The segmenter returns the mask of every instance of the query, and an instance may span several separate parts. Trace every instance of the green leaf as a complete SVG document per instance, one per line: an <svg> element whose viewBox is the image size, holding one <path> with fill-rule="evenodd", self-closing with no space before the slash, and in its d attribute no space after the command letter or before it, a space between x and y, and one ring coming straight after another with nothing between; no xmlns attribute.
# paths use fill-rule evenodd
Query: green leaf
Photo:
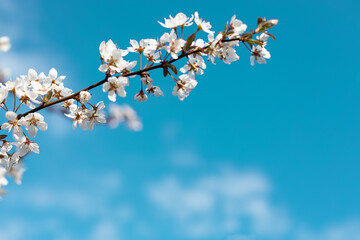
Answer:
<svg viewBox="0 0 360 240"><path fill-rule="evenodd" d="M178 72L177 69L174 65L170 64L169 63L169 67L177 76Z"/></svg>
<svg viewBox="0 0 360 240"><path fill-rule="evenodd" d="M52 91L49 91L45 98L45 100L49 100L52 96Z"/></svg>
<svg viewBox="0 0 360 240"><path fill-rule="evenodd" d="M163 74L165 78L167 76L169 72L167 67L163 67Z"/></svg>
<svg viewBox="0 0 360 240"><path fill-rule="evenodd" d="M192 34L187 38L186 44L184 48L184 51L188 51L190 48L193 41L195 40L196 36L196 32Z"/></svg>
<svg viewBox="0 0 360 240"><path fill-rule="evenodd" d="M260 47L263 43L260 41L253 39L249 39L246 41L250 44L253 44L260 45Z"/></svg>
<svg viewBox="0 0 360 240"><path fill-rule="evenodd" d="M245 33L241 35L241 38L245 39L248 40L246 39L251 39L253 36L253 34L249 33Z"/></svg>
<svg viewBox="0 0 360 240"><path fill-rule="evenodd" d="M173 65L168 62L167 61L164 65L164 66L166 69L167 72L168 70L169 67L177 76L177 68Z"/></svg>
<svg viewBox="0 0 360 240"><path fill-rule="evenodd" d="M229 24L228 20L227 22L224 30L224 34L226 34L228 30Z"/></svg>

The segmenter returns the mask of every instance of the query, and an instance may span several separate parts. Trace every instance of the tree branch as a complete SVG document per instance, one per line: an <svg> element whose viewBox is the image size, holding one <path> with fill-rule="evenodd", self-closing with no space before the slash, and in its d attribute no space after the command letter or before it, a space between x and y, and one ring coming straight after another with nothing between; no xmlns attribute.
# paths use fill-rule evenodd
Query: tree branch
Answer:
<svg viewBox="0 0 360 240"><path fill-rule="evenodd" d="M101 85L105 83L108 79L108 78L112 76L108 75L102 80L96 83L81 90L63 98L50 102L45 102L39 106L35 108L17 116L17 120L31 113L37 112L43 109L54 105L59 103L64 102L70 99L74 99L83 91L88 91ZM184 53L180 54L177 59L171 59L167 61L164 61L159 64L136 71L121 75L119 76L127 77L137 75L141 75L141 73L164 67L164 65L168 63L170 64L190 55L196 53L201 52L206 50L209 46L205 46L205 47ZM233 39L229 39L223 40L220 42L226 42L239 41L243 42L245 41L241 38L235 38Z"/></svg>

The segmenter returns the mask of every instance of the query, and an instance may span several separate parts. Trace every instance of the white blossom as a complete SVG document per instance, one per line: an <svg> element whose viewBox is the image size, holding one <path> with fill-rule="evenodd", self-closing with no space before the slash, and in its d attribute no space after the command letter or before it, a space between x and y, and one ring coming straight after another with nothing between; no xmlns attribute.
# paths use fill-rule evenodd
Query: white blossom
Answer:
<svg viewBox="0 0 360 240"><path fill-rule="evenodd" d="M252 47L251 52L250 61L252 66L256 65L255 64L255 59L259 64L263 64L267 62L266 61L265 59L269 59L271 57L270 54L265 48L258 45L259 46L254 47L254 46Z"/></svg>
<svg viewBox="0 0 360 240"><path fill-rule="evenodd" d="M66 97L72 94L72 90L68 88L66 88L62 85L64 84L59 84L61 85L54 85L54 87L52 89L52 97L59 99Z"/></svg>
<svg viewBox="0 0 360 240"><path fill-rule="evenodd" d="M141 82L145 85L152 84L153 80L149 75L150 74L143 74L143 76L141 78Z"/></svg>
<svg viewBox="0 0 360 240"><path fill-rule="evenodd" d="M212 34L215 32L210 30L212 26L211 26L210 22L207 22L199 18L199 15L197 11L195 13L195 22L198 26L199 29L202 30L207 33Z"/></svg>
<svg viewBox="0 0 360 240"><path fill-rule="evenodd" d="M92 131L95 125L99 123L102 124L106 123L106 120L103 110L105 107L104 103L102 101L97 104L98 105L93 106L93 109L86 112L86 114L88 118L88 128L91 132Z"/></svg>
<svg viewBox="0 0 360 240"><path fill-rule="evenodd" d="M41 102L35 99L39 96L35 92L31 91L30 90L25 88L23 89L20 88L16 90L16 94L19 99L22 103L26 105L30 108L32 109L36 106L32 103L40 104Z"/></svg>
<svg viewBox="0 0 360 240"><path fill-rule="evenodd" d="M191 72L200 75L201 75L205 72L202 70L206 68L205 62L202 57L198 55L195 57L191 55L188 58L188 63L179 70L183 73Z"/></svg>
<svg viewBox="0 0 360 240"><path fill-rule="evenodd" d="M183 49L181 48L185 45L186 41L182 39L178 39L176 34L174 30L173 30L169 33L171 34L167 33L163 34L161 38L160 37L160 42L164 44L167 43L169 44L162 47L169 53L170 53L173 59L177 59L178 57L178 53Z"/></svg>
<svg viewBox="0 0 360 240"><path fill-rule="evenodd" d="M5 129L4 130L8 129L9 133L12 129L14 135L21 135L23 132L21 126L24 122L22 117L19 121L17 118L17 114L15 112L11 111L7 111L5 115L8 120L8 122L6 122L1 125L1 129Z"/></svg>
<svg viewBox="0 0 360 240"><path fill-rule="evenodd" d="M76 129L77 125L79 124L79 125L83 130L87 130L88 128L88 117L86 114L86 113L82 107L77 107L76 105L72 105L72 107L70 107L70 113L64 115L74 120L72 125L73 129Z"/></svg>
<svg viewBox="0 0 360 240"><path fill-rule="evenodd" d="M46 78L42 81L33 81L31 84L33 88L33 92L41 96L46 95L50 92L52 92L52 90L55 85L53 85L51 80L49 79L51 78Z"/></svg>
<svg viewBox="0 0 360 240"><path fill-rule="evenodd" d="M46 131L48 127L47 123L45 121L44 123L44 118L40 113L34 112L36 113L31 113L25 116L24 119L24 125L27 130L30 137L35 138L37 134L38 129L40 129L42 131Z"/></svg>
<svg viewBox="0 0 360 240"><path fill-rule="evenodd" d="M152 52L145 54L145 56L149 62L155 63L159 63L162 61L159 59L161 55L161 52L157 51L158 52L153 52L152 54Z"/></svg>
<svg viewBox="0 0 360 240"><path fill-rule="evenodd" d="M158 21L158 23L162 26L166 28L175 28L179 26L183 27L184 26L190 26L192 25L193 15L189 18L183 13L178 13L174 18L170 15L169 14L169 19L165 19L164 17L165 23L162 23Z"/></svg>
<svg viewBox="0 0 360 240"><path fill-rule="evenodd" d="M270 35L266 32L263 32L261 35L256 37L256 39L262 43L262 47L265 47L267 45L267 41Z"/></svg>
<svg viewBox="0 0 360 240"><path fill-rule="evenodd" d="M222 50L221 57L225 64L230 64L235 61L239 60L239 56L236 54L236 50L232 47L226 47L224 46Z"/></svg>
<svg viewBox="0 0 360 240"><path fill-rule="evenodd" d="M30 152L33 152L39 154L39 146L34 141L30 141L28 138L24 137L20 137L16 143L16 145L18 149L18 153L20 157L24 156Z"/></svg>
<svg viewBox="0 0 360 240"><path fill-rule="evenodd" d="M187 74L184 74L179 76L179 79L176 84L173 90L173 93L171 93L175 96L178 96L179 100L183 101L185 98L189 96L190 91L196 87L197 83L197 81Z"/></svg>
<svg viewBox="0 0 360 240"><path fill-rule="evenodd" d="M128 47L128 51L131 52L136 52L141 54L144 53L145 55L154 53L157 47L158 42L154 39L143 39L138 42L135 40L130 40L131 47Z"/></svg>
<svg viewBox="0 0 360 240"><path fill-rule="evenodd" d="M106 61L99 68L100 72L105 72L109 71L111 75L115 74L120 72L119 66L118 66L123 57L127 55L128 54L128 50L122 50L118 48L117 47L112 41L113 40L107 40L109 41L105 43L105 41L101 42L99 49L101 56L102 60Z"/></svg>
<svg viewBox="0 0 360 240"><path fill-rule="evenodd" d="M64 76L59 76L58 78L58 73L56 69L52 68L53 69L50 69L48 77L51 82L52 83L58 85L60 85L62 82L66 77Z"/></svg>
<svg viewBox="0 0 360 240"><path fill-rule="evenodd" d="M232 35L236 37L243 33L247 29L247 25L245 24L240 20L236 19L236 15L234 15L231 19L229 29L233 30L233 34Z"/></svg>
<svg viewBox="0 0 360 240"><path fill-rule="evenodd" d="M156 97L160 96L164 96L163 92L161 90L158 86L155 86L149 85L146 89L145 91L149 94L152 94L156 96Z"/></svg>
<svg viewBox="0 0 360 240"><path fill-rule="evenodd" d="M117 94L122 97L126 97L125 86L128 86L129 84L128 78L119 76L121 77L112 77L108 78L107 83L106 81L103 85L103 92L107 92L108 90L108 96L109 100L115 102L116 100L116 94Z"/></svg>
<svg viewBox="0 0 360 240"><path fill-rule="evenodd" d="M218 43L222 39L223 35L222 34L218 34L215 39L213 33L211 33L208 35L208 39L210 43L210 44L208 48L208 60L209 58L214 65L215 63L215 58L217 58L221 57L220 53L221 49Z"/></svg>
<svg viewBox="0 0 360 240"><path fill-rule="evenodd" d="M136 66L137 62L138 61L133 61L129 62L124 60L120 60L118 64L119 73L121 73L123 75L127 74L131 72L131 68L132 69ZM131 76L134 77L136 76Z"/></svg>
<svg viewBox="0 0 360 240"><path fill-rule="evenodd" d="M83 104L88 102L91 98L91 94L87 91L81 91L79 95L80 102Z"/></svg>
<svg viewBox="0 0 360 240"><path fill-rule="evenodd" d="M138 101L138 102L142 102L146 101L148 97L147 96L142 90L138 93L136 95L135 93L134 99Z"/></svg>

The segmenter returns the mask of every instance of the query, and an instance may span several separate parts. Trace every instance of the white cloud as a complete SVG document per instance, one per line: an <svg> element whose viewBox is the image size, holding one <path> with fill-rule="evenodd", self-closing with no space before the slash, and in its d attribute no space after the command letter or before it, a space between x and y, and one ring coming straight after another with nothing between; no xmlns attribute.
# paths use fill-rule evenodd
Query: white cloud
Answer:
<svg viewBox="0 0 360 240"><path fill-rule="evenodd" d="M45 235L51 235L53 240L54 239L58 240L63 239L68 239L64 233L63 226L55 219L51 218L45 218L41 220L33 219L31 221L27 221L22 217L19 218L9 217L8 218L0 220L0 239L9 240L35 239L39 239Z"/></svg>
<svg viewBox="0 0 360 240"><path fill-rule="evenodd" d="M170 161L176 166L183 167L193 167L198 165L201 161L201 157L193 148L184 146L179 147L181 148L174 148L174 149L170 151L169 156Z"/></svg>
<svg viewBox="0 0 360 240"><path fill-rule="evenodd" d="M297 240L360 240L360 221L356 220L350 220L342 222L341 222L327 226L323 230L319 231L300 230L297 235L298 235Z"/></svg>
<svg viewBox="0 0 360 240"><path fill-rule="evenodd" d="M95 226L90 234L90 238L88 239L95 240L104 240L102 239L111 240L118 240L119 238L118 226L111 220L107 219L103 219Z"/></svg>
<svg viewBox="0 0 360 240"><path fill-rule="evenodd" d="M21 221L17 220L18 221L11 220L7 220L7 221L0 225L0 239L12 240L16 240L21 239L24 237L23 234L24 230L22 226Z"/></svg>
<svg viewBox="0 0 360 240"><path fill-rule="evenodd" d="M108 204L104 204L112 197L112 195L119 192L122 184L122 178L120 174L114 172L104 173L96 175L88 172L74 173L72 179L77 182L77 187L73 186L55 189L44 185L32 188L22 189L18 193L16 197L18 204L29 205L29 207L36 208L40 210L53 210L57 211L59 210L66 211L74 217L81 218L87 218L90 216L104 216L108 213L113 211L113 209L109 209ZM118 210L119 214L123 214L125 211L130 212L129 207ZM25 200L23 195L27 196ZM16 192L11 193L16 195Z"/></svg>
<svg viewBox="0 0 360 240"><path fill-rule="evenodd" d="M289 231L290 225L289 219L284 209L272 203L269 195L270 191L270 184L263 175L255 172L239 172L232 170L228 170L216 175L208 175L192 182L185 184L173 177L167 178L160 182L151 184L148 189L149 198L164 214L172 217L180 232L192 237L221 236L228 236L236 234L245 234L249 232L257 236L274 237L286 234Z"/></svg>
<svg viewBox="0 0 360 240"><path fill-rule="evenodd" d="M0 221L0 239L12 240L25 239L39 239L45 236L52 236L51 239L65 240L68 239L80 239L76 236L80 233L70 228L67 222L69 217L74 224L88 225L88 232L84 233L82 239L120 239L124 227L131 222L134 217L135 213L132 205L120 201L113 202L114 199L121 190L123 180L121 174L114 172L96 174L88 172L68 174L69 183L76 182L76 184L64 184L60 189L53 186L49 186L44 183L35 187L24 186L20 189L13 189L10 196L3 203L3 208L8 211L3 212ZM89 219L96 219L96 223L89 223ZM25 209L30 215L21 213ZM34 219L32 214L36 215ZM17 209L21 206L20 211Z"/></svg>

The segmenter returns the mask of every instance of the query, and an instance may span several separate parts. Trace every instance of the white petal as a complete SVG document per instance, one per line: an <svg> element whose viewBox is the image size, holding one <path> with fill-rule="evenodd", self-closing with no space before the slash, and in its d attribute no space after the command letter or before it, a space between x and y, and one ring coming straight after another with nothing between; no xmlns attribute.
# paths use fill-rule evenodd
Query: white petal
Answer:
<svg viewBox="0 0 360 240"><path fill-rule="evenodd" d="M13 121L16 119L17 115L16 113L12 111L7 111L5 115L8 120Z"/></svg>

